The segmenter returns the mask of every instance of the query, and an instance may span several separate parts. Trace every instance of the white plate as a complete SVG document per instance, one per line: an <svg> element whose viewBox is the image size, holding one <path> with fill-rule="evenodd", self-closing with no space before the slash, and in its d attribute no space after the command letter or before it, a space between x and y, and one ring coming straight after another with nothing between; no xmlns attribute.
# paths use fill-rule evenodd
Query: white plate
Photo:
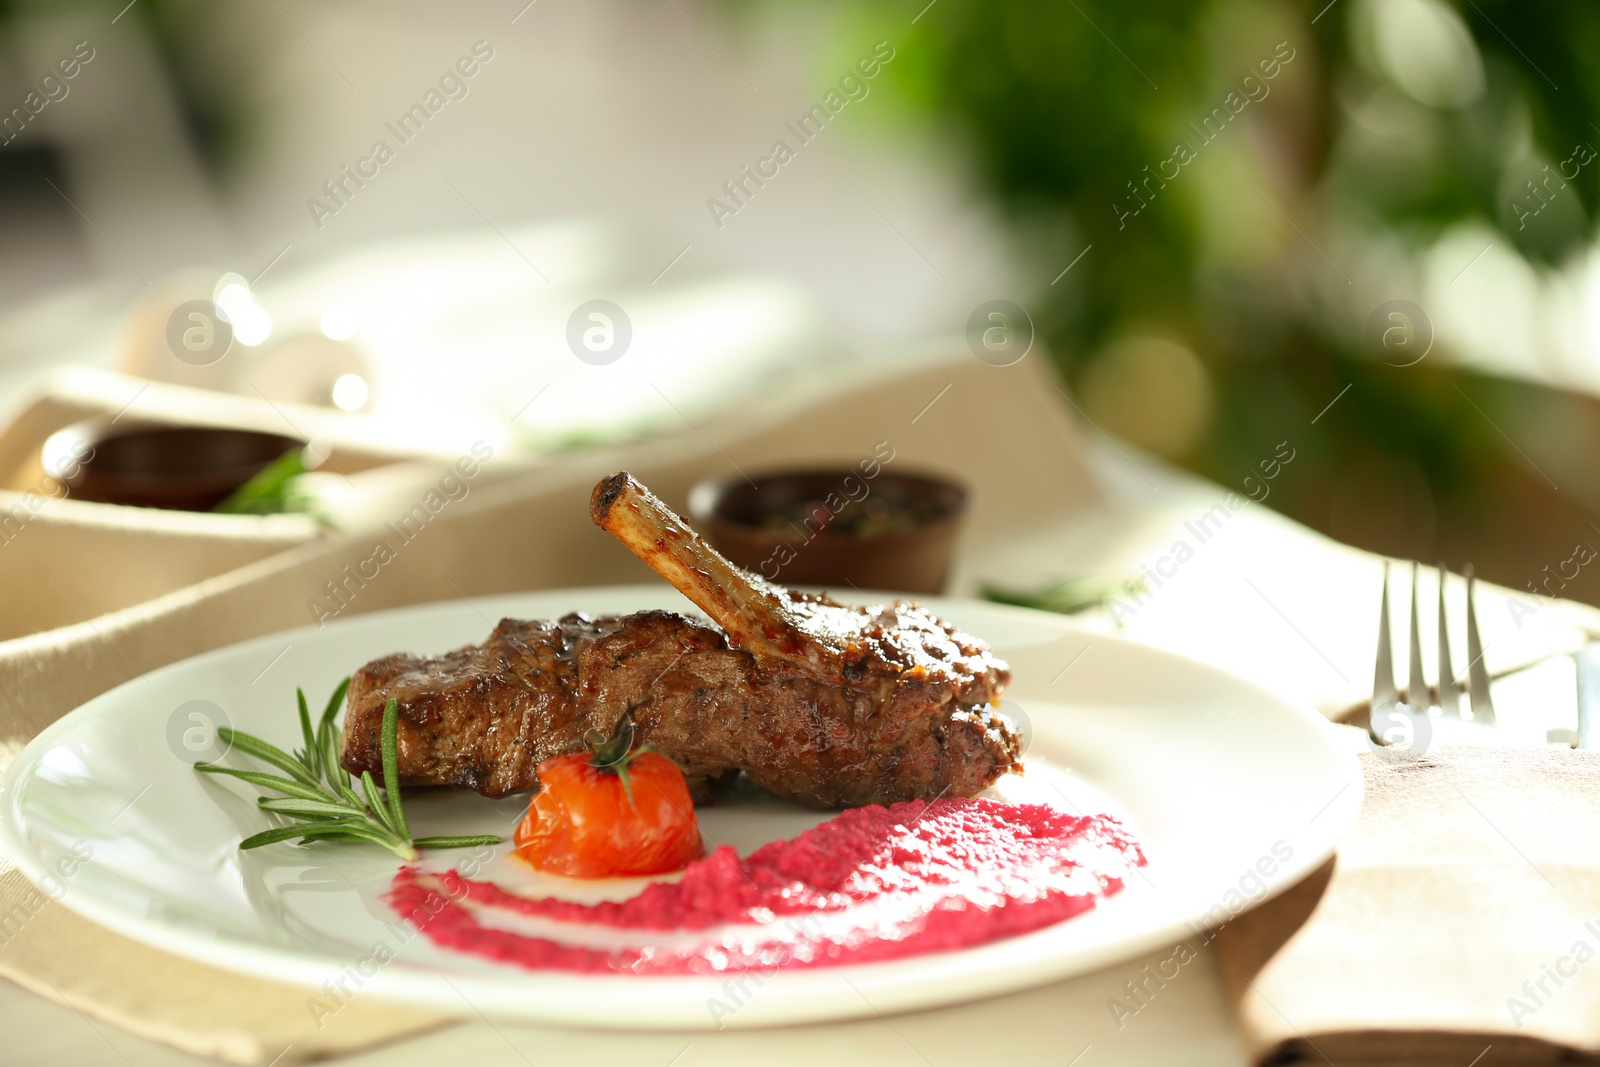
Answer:
<svg viewBox="0 0 1600 1067"><path fill-rule="evenodd" d="M307 985L327 1011L357 992L410 1001L450 1013L478 1012L574 1025L690 1029L791 1023L922 1008L1036 985L1185 940L1300 879L1327 858L1360 804L1359 766L1319 715L1207 666L1078 627L1061 617L972 601L930 599L934 612L990 642L1014 669L1008 709L1029 724L1028 775L1006 780L1007 792L1120 816L1136 831L1150 858L1146 876L1087 914L1046 929L974 948L882 963L783 971L730 993L723 978L586 976L525 970L439 950L398 923L380 898L398 865L386 851L361 845L275 846L240 854L239 838L266 825L248 786L190 772L180 755L196 699L220 707L233 725L290 749L300 740L293 691L301 685L317 708L341 678L372 657L400 650L433 653L484 639L492 619L689 606L669 588L652 586L579 589L449 602L363 616L241 643L151 672L86 704L44 731L12 764L4 780L0 841L19 867L51 896L88 918L158 948L240 972ZM798 833L826 816L767 798L703 809L702 827L711 839L742 850ZM407 801L414 833L505 831L525 799L493 802L457 790ZM502 845L477 877L517 879ZM373 965L379 943L397 956ZM459 863L465 853L429 855Z"/></svg>

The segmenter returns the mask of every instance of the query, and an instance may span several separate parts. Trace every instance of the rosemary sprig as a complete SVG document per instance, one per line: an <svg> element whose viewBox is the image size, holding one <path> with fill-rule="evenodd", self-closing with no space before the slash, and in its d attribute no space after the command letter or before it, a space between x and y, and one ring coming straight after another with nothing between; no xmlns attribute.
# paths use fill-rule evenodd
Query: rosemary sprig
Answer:
<svg viewBox="0 0 1600 1067"><path fill-rule="evenodd" d="M1061 580L1039 589L1026 591L984 584L981 589L983 599L999 603L1071 615L1093 608L1107 607L1119 595L1138 598L1147 590L1141 576L1123 579L1090 576Z"/></svg>
<svg viewBox="0 0 1600 1067"><path fill-rule="evenodd" d="M297 479L307 471L304 448L294 448L272 461L212 509L215 513L253 515L272 514L306 510L304 495L298 492Z"/></svg>
<svg viewBox="0 0 1600 1067"><path fill-rule="evenodd" d="M259 808L297 821L289 825L274 827L243 839L239 847L244 850L298 838L301 845L318 840L362 842L378 845L409 861L417 858L419 849L466 847L501 842L495 835L412 837L403 811L397 768L398 705L394 698L385 703L381 731L383 793L369 772L363 771L358 795L338 759L338 729L334 722L351 680L347 678L336 688L315 728L303 691L297 689L299 718L304 746L290 754L252 735L224 727L218 729L219 738L232 749L272 765L290 777L205 763L194 765L197 772L228 775L283 795L258 797Z"/></svg>

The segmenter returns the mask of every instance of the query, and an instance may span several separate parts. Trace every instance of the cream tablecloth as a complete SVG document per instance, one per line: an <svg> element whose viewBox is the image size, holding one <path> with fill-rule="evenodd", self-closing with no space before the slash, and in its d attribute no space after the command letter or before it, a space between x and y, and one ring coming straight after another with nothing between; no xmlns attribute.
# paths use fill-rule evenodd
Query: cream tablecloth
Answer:
<svg viewBox="0 0 1600 1067"><path fill-rule="evenodd" d="M1379 561L1311 533L1257 505L1229 506L1228 489L1195 482L1075 424L1071 408L1031 365L989 368L957 349L758 404L645 447L575 453L487 479L352 599L348 612L522 588L642 580L648 573L589 525L581 507L598 474L629 466L673 502L705 474L795 460L851 460L885 439L896 447L896 466L952 470L978 488L977 504L958 563L955 592L970 592L981 579L1030 584L1053 575L1150 571L1162 577L1147 597L1118 611L1129 635L1211 660L1297 699L1332 710L1361 695L1369 679ZM379 1040L402 1041L349 1059L389 1064L487 1057L491 1062L814 1063L821 1059L917 1064L986 1062L1002 1047L1008 1063L1242 1063L1214 962L1207 953L1134 1019L1117 1019L1108 1002L1146 960L995 1000L907 1016L765 1032L670 1035L582 1033L490 1022L463 1003L464 1025L360 1000L323 1031L302 1017L303 993L179 962L98 930L50 904L0 954L0 971L45 998L0 985L0 1014L16 1061L178 1063L190 1058L151 1039L240 1063L285 1063L338 1054ZM0 645L0 721L8 724L10 745L97 692L158 665L234 640L310 621L309 604L346 565L371 553L371 530L294 549L112 615ZM1512 662L1584 612L1546 603L1530 621L1496 603L1482 605L1489 663ZM0 878L6 908L23 892L13 871Z"/></svg>

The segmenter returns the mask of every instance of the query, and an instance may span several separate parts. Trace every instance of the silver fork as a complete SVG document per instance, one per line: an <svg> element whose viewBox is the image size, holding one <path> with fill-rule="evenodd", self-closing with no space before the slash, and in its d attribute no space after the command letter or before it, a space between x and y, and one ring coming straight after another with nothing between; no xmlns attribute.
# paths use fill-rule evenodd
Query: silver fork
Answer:
<svg viewBox="0 0 1600 1067"><path fill-rule="evenodd" d="M1445 589L1448 572L1442 563L1438 565L1439 587L1437 628L1439 683L1435 690L1425 680L1421 652L1421 632L1417 595L1419 565L1413 561L1410 609L1408 683L1403 701L1394 678L1389 615L1389 565L1386 560L1380 611L1379 633L1368 727L1371 740L1383 746L1391 743L1383 727L1402 724L1404 715L1430 717L1436 708L1440 717L1451 717L1493 728L1496 720L1475 610L1475 579L1470 564L1463 570L1467 581L1467 668L1470 711L1462 712L1459 685L1451 665L1445 603Z"/></svg>

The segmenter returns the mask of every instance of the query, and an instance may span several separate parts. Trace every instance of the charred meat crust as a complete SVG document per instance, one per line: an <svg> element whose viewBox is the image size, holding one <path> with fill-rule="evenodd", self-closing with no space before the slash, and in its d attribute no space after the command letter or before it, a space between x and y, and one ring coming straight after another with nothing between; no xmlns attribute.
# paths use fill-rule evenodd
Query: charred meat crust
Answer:
<svg viewBox="0 0 1600 1067"><path fill-rule="evenodd" d="M484 642L435 657L391 655L366 664L352 678L341 762L351 773L381 772L379 737L383 706L392 696L399 706L399 770L404 784L465 786L492 797L536 789L538 762L578 748L587 729L610 730L626 711L634 713L638 737L684 769L696 801L709 800L715 784L742 770L761 787L805 805L824 808L974 794L1014 767L1020 750L1013 724L993 706L1010 672L982 643L941 622L913 603L873 609L843 607L824 597L781 591L788 609L807 616L822 614L851 638L840 647L837 671L818 672L806 659L778 660L731 646L724 631L707 620L662 610L599 618L579 613L544 621L502 620Z"/></svg>
<svg viewBox="0 0 1600 1067"><path fill-rule="evenodd" d="M609 513L611 508L622 495L628 486L630 477L626 472L619 472L602 479L591 493L590 512L592 520L598 525L604 526L606 517Z"/></svg>

